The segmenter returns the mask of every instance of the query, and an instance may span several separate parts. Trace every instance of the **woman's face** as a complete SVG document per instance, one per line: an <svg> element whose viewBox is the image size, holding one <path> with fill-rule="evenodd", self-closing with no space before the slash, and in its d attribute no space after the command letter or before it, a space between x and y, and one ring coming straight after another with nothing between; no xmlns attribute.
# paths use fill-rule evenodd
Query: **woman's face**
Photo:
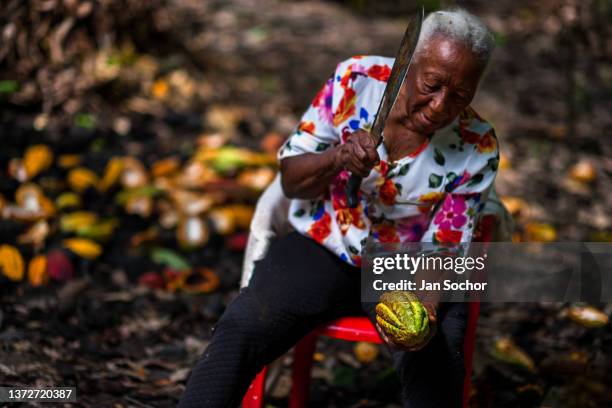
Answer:
<svg viewBox="0 0 612 408"><path fill-rule="evenodd" d="M423 48L411 66L405 80L404 89L407 93L404 99L404 109L402 122L405 127L421 134L429 134L450 124L464 108L470 104L476 91L479 80L483 70L482 66L467 46L439 35L434 35Z"/></svg>

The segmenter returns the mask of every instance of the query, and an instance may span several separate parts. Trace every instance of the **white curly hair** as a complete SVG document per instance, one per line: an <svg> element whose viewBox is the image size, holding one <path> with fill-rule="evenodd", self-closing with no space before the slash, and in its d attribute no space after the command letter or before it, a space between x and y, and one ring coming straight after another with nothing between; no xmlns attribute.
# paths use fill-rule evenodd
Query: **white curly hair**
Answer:
<svg viewBox="0 0 612 408"><path fill-rule="evenodd" d="M423 22L415 54L416 58L427 44L430 39L436 35L441 34L453 40L466 44L472 52L485 67L489 60L495 46L495 40L493 34L479 18L462 9L456 8L455 9L436 11L429 14Z"/></svg>

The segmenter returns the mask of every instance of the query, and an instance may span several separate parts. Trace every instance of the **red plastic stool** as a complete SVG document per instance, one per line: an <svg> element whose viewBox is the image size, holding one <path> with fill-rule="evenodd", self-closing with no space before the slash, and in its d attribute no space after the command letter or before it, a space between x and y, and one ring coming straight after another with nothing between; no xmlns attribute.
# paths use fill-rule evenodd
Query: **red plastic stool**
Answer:
<svg viewBox="0 0 612 408"><path fill-rule="evenodd" d="M289 408L301 408L306 407L311 376L310 377L317 337L323 335L333 338L356 342L362 341L374 343L384 343L369 318L362 316L341 318L314 330L296 344L294 351L294 359L292 375L292 385L289 403ZM480 309L480 302L469 302L468 307L468 317L464 339L464 359L465 375L463 399L463 407L467 408L471 383L472 361L474 351L477 325ZM264 367L251 384L244 397L242 403L242 408L259 408L263 407L264 390L267 367ZM474 237L474 242L490 242L495 219L493 215L487 215L481 219L479 227Z"/></svg>
<svg viewBox="0 0 612 408"><path fill-rule="evenodd" d="M374 343L384 343L368 317L345 317L334 321L327 325L315 330L301 340L294 348L294 362L292 376L292 385L289 404L289 408L302 408L306 406L311 377L310 376L317 337L321 335L354 342L364 341ZM480 302L471 302L468 307L469 311L464 343L464 363L466 373L464 387L464 407L467 407L471 382L472 359L474 350L476 329L480 306ZM268 367L264 367L251 384L242 402L242 408L263 408L264 386Z"/></svg>

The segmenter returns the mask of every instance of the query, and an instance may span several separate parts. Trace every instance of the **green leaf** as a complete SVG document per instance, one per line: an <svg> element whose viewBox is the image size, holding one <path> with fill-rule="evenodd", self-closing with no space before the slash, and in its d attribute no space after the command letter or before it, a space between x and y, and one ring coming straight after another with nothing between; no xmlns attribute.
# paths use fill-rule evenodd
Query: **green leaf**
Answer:
<svg viewBox="0 0 612 408"><path fill-rule="evenodd" d="M445 163L445 158L443 154L436 148L434 150L434 158L437 164L441 166L443 166Z"/></svg>
<svg viewBox="0 0 612 408"><path fill-rule="evenodd" d="M324 151L330 147L330 144L326 143L318 143L315 150L318 152Z"/></svg>
<svg viewBox="0 0 612 408"><path fill-rule="evenodd" d="M402 192L402 185L398 183L395 183L394 185L400 195Z"/></svg>
<svg viewBox="0 0 612 408"><path fill-rule="evenodd" d="M429 187L432 188L436 188L440 186L442 182L443 178L441 175L439 175L432 173L429 177Z"/></svg>
<svg viewBox="0 0 612 408"><path fill-rule="evenodd" d="M91 129L95 128L96 124L96 119L93 115L86 113L79 113L81 114L77 114L74 121L75 125L82 128L91 130Z"/></svg>
<svg viewBox="0 0 612 408"><path fill-rule="evenodd" d="M295 211L293 215L297 217L302 217L305 213L306 211L302 208Z"/></svg>
<svg viewBox="0 0 612 408"><path fill-rule="evenodd" d="M402 176L406 175L408 172L410 167L410 163L408 163L401 166L401 168L399 170L399 175Z"/></svg>
<svg viewBox="0 0 612 408"><path fill-rule="evenodd" d="M19 88L19 84L17 81L11 80L0 80L0 94L11 94L17 92Z"/></svg>
<svg viewBox="0 0 612 408"><path fill-rule="evenodd" d="M478 184L483 180L484 176L485 175L478 173L480 174L476 174L473 176L471 178L467 184L470 187Z"/></svg>
<svg viewBox="0 0 612 408"><path fill-rule="evenodd" d="M349 250L352 254L359 254L359 251L354 246L350 245L349 246L348 248Z"/></svg>
<svg viewBox="0 0 612 408"><path fill-rule="evenodd" d="M192 267L187 260L186 260L180 255L174 251L169 249L158 247L154 247L151 252L151 258L153 262L166 265L171 268L177 270L182 270L189 269Z"/></svg>

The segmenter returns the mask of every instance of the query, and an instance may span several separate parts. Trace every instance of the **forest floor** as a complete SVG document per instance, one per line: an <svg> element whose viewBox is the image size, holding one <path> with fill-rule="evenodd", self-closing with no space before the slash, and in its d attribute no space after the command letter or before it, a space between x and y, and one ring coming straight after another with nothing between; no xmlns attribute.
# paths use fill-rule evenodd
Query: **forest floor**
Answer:
<svg viewBox="0 0 612 408"><path fill-rule="evenodd" d="M146 165L173 154L184 160L197 152L196 141L205 135L221 134L226 142L257 151L265 138L289 135L301 113L339 61L360 54L393 55L405 28L405 16L366 8L360 12L336 2L294 2L275 0L174 0L155 11L146 23L156 38L135 37L127 48L116 38L118 48L144 62L128 72L135 73L137 86L117 87L116 76L84 95L66 97L61 115L40 116L40 110L17 98L4 105L0 118L5 160L21 155L28 145L48 141L68 153L78 150L100 174L108 157L121 154L139 156ZM201 254L187 256L192 263L201 262L221 279L217 291L195 294L151 288L138 277L153 267L147 257L124 251L124 242L155 222L123 213L121 225L99 261L76 260L77 277L38 288L25 282L3 285L0 313L0 384L77 386L78 406L107 407L175 407L190 371L210 340L210 328L237 292L242 260L241 243L231 245L215 234ZM539 5L476 1L468 4L496 33L498 46L473 106L495 126L503 158L496 184L499 195L507 199L517 223L517 242L543 236L552 241L612 241L612 101L611 44L590 33L588 42L568 39L562 27L595 27L597 16L581 14L547 0ZM565 318L566 303L484 303L479 321L471 407L612 407L610 372L612 368L612 328L591 329ZM399 407L399 390L388 351L382 345L374 362L361 362L350 343L323 338L318 342L309 407ZM273 373L268 392L270 407L288 406L291 355L285 356ZM60 122L73 112L92 111L99 125L62 134ZM505 361L491 351L506 339L514 342ZM595 175L584 179L571 174L575 163L584 163ZM2 194L13 193L19 184L2 177ZM50 123L47 131L32 132L32 124L43 117ZM48 85L56 96L62 93L59 76ZM609 317L612 304L597 304ZM74 72L68 73L68 82L83 80ZM252 206L255 197L238 198ZM506 361L522 353L514 364ZM110 205L102 199L99 208Z"/></svg>

